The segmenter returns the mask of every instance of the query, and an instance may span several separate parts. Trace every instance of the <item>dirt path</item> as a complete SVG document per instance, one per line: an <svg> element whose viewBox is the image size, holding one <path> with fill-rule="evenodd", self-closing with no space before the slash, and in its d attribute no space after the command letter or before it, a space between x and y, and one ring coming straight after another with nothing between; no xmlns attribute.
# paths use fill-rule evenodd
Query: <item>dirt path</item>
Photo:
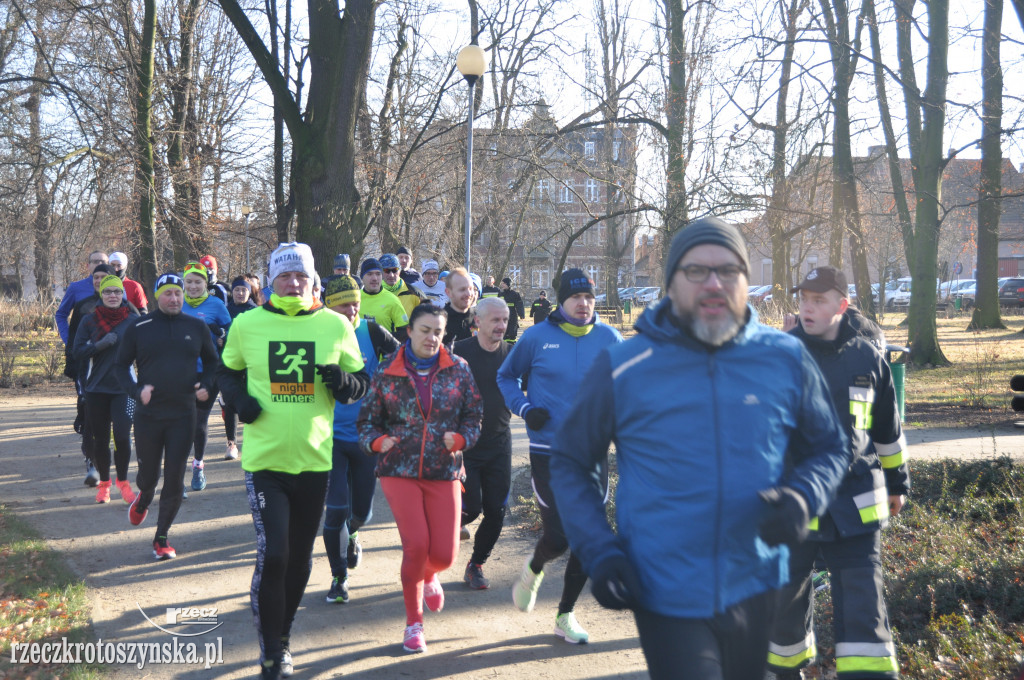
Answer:
<svg viewBox="0 0 1024 680"><path fill-rule="evenodd" d="M60 550L91 588L95 634L105 642L165 643L197 641L200 655L219 643L223 663L206 670L198 664L147 665L143 671L129 665L110 665L112 678L248 678L257 676L258 647L249 606L249 587L255 555L254 536L239 463L219 460L225 438L220 417L211 418L211 452L207 465L208 488L185 501L170 535L179 557L168 562L154 563L149 549L154 519L135 529L127 523L127 506L118 499L105 506L94 504L94 492L81 483L84 473L78 438L69 427L74 417L74 394L62 389L37 394L20 390L0 393L0 498ZM577 608L577 617L592 636L590 645L571 646L552 634L565 558L550 567L535 613L521 614L511 603L510 588L535 539L517 527L523 517L510 518L485 571L493 586L488 591L469 591L460 580L470 546L465 542L457 565L441 576L446 592L446 609L425 619L429 653L411 656L401 650L404 616L399 579L400 552L398 534L383 495L377 493L372 523L360 532L365 551L363 565L350 577L351 601L343 606L322 602L331 579L321 540L317 539L313 571L292 635L297 678L604 678L647 678L632 617L600 608L587 590ZM908 431L912 457L976 458L1007 454L1024 460L1024 437L1008 425L960 430L921 429ZM167 624L167 608L216 607L216 625ZM520 420L514 419L514 476L528 474L526 435Z"/></svg>

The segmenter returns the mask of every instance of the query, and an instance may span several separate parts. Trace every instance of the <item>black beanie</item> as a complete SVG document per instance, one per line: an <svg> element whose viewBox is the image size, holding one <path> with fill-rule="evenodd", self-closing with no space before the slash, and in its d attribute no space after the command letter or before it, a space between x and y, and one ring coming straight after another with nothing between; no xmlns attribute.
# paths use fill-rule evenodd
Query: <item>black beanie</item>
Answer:
<svg viewBox="0 0 1024 680"><path fill-rule="evenodd" d="M112 274L116 275L114 269L108 264L99 264L93 269L92 274L95 274L99 272L103 272L107 274Z"/></svg>
<svg viewBox="0 0 1024 680"><path fill-rule="evenodd" d="M672 240L669 253L665 266L665 286L668 288L679 263L687 251L698 245L711 244L722 246L732 251L737 255L745 269L749 272L749 264L747 252L744 240L738 228L717 218L709 217L692 222L679 231Z"/></svg>
<svg viewBox="0 0 1024 680"><path fill-rule="evenodd" d="M560 282L557 298L559 305L563 304L567 299L576 294L581 293L594 293L594 283L580 268L573 268L561 273Z"/></svg>

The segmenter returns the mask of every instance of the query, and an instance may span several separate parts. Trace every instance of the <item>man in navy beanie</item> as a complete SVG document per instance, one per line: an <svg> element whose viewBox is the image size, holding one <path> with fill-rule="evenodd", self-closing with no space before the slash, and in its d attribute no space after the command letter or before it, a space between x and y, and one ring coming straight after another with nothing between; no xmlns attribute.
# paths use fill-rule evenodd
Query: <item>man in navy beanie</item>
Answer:
<svg viewBox="0 0 1024 680"><path fill-rule="evenodd" d="M851 458L847 438L837 418L819 369L799 340L761 324L746 300L748 257L739 229L713 217L686 225L673 239L666 264L666 297L644 311L636 324L638 335L602 350L592 363L550 449L551 484L562 518L572 550L592 579L593 596L606 608L634 610L642 648L653 680L744 680L764 677L776 590L789 579L788 546L805 538L809 520L823 512L841 482ZM604 505L606 488L596 471L606 467L610 442L615 441L618 476L616 496L617 533L608 525Z"/></svg>
<svg viewBox="0 0 1024 680"><path fill-rule="evenodd" d="M512 597L517 608L526 613L533 610L544 575L544 566L564 553L569 547L562 524L563 517L577 511L573 507L555 503L551 488L552 478L549 467L551 445L573 399L577 395L582 377L601 351L610 345L622 342L622 337L616 329L597 320L595 313L594 283L581 269L573 268L562 273L558 290L558 308L543 322L526 329L498 371L497 384L510 411L526 420L529 439L532 483L539 502L543 531L533 554L525 563L513 589ZM575 620L574 606L586 583L587 577L575 552L570 552L555 622L555 634L572 644L589 642L589 633ZM528 394L524 395L519 381L528 375Z"/></svg>

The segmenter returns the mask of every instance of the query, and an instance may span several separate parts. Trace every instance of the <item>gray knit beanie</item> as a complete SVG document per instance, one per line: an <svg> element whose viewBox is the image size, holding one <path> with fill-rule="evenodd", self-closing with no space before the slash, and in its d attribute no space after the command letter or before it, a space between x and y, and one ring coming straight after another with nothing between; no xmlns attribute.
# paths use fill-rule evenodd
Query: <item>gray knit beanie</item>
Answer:
<svg viewBox="0 0 1024 680"><path fill-rule="evenodd" d="M673 276L680 261L688 250L698 245L711 244L722 246L731 250L738 256L742 264L749 274L749 264L747 252L744 240L738 228L717 218L709 217L692 222L679 231L673 239L670 248L669 255L665 265L665 283L666 289L670 284Z"/></svg>

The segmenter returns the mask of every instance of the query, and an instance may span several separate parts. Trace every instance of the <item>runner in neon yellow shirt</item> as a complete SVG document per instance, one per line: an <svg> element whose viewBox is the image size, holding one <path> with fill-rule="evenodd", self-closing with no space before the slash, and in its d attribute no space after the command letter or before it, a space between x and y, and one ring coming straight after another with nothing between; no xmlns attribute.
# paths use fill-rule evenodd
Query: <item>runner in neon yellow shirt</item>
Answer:
<svg viewBox="0 0 1024 680"><path fill-rule="evenodd" d="M363 284L361 295L360 311L361 317L375 322L393 334L399 342L404 342L407 337L407 329L409 318L404 307L397 297L383 288L383 274L381 264L375 258L367 258L361 265L360 274Z"/></svg>
<svg viewBox="0 0 1024 680"><path fill-rule="evenodd" d="M242 461L250 507L257 536L257 556L251 599L259 637L263 677L291 676L290 630L309 577L313 547L324 505L328 479L332 464L334 402L348 403L363 397L369 384L354 331L349 320L323 307L312 293L315 274L312 251L307 244L281 244L270 256L270 274L273 290L269 303L238 317L229 334L219 374L221 390L245 424Z"/></svg>

